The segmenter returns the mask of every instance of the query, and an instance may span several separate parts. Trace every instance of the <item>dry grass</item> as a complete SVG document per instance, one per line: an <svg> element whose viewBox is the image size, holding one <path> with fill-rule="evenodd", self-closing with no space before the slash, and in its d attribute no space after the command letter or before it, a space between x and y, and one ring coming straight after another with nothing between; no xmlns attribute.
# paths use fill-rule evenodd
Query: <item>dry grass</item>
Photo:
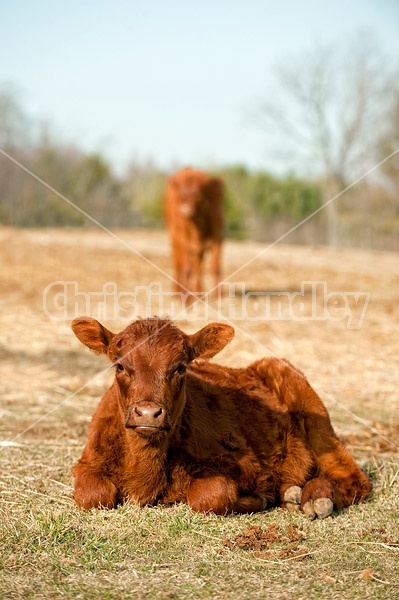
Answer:
<svg viewBox="0 0 399 600"><path fill-rule="evenodd" d="M141 509L127 505L115 511L80 513L71 500L71 468L81 453L91 415L110 378L106 363L88 353L73 336L68 323L51 321L43 312L42 293L51 281L77 281L80 291L101 291L104 282L114 281L122 292L157 281L170 290L170 282L159 270L104 233L92 231L24 231L1 229L0 234L1 253L1 313L0 368L2 387L0 410L0 459L1 563L0 598L175 598L256 599L272 595L277 598L392 598L399 593L397 567L399 555L398 462L399 431L397 386L398 352L398 278L397 257L389 253L356 250L277 246L261 255L233 278L244 283L248 291L300 291L302 281L325 281L329 292L371 292L363 327L349 330L346 321L236 320L236 339L221 353L219 361L238 366L267 354L287 357L306 374L325 401L337 431L373 477L375 489L372 499L323 521L309 522L301 515L275 510L258 515L223 517L195 515L185 506ZM170 272L167 240L162 232L121 232L117 234L161 269ZM231 273L263 249L260 244L228 242L225 249L225 274ZM192 332L205 322L202 308L195 319L191 309L191 320L180 318L180 326ZM237 295L223 300L224 315L230 303L238 310L242 299ZM311 297L304 295L304 311L310 311ZM109 328L120 329L124 323L107 321ZM209 321L219 318L209 311ZM99 308L93 304L93 317Z"/></svg>

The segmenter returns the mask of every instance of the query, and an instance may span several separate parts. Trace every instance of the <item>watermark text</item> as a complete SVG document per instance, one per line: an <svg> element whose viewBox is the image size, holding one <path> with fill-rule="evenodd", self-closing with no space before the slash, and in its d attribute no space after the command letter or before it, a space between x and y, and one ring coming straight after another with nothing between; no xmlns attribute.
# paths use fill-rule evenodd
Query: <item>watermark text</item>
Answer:
<svg viewBox="0 0 399 600"><path fill-rule="evenodd" d="M189 320L207 320L214 317L216 310L220 319L224 318L231 321L273 321L277 320L304 321L344 321L348 329L359 329L362 325L370 298L370 292L330 291L326 281L303 281L299 291L247 291L244 282L235 283L223 282L219 285L216 298L205 293L192 295L178 292L165 291L160 282L153 282L146 286L137 286L131 291L120 291L115 282L106 282L100 291L93 292L81 290L77 281L53 281L43 291L43 310L50 319L56 321L66 321L82 315L93 316L99 319L132 321L139 317L148 317L167 314L171 318L177 317Z"/></svg>

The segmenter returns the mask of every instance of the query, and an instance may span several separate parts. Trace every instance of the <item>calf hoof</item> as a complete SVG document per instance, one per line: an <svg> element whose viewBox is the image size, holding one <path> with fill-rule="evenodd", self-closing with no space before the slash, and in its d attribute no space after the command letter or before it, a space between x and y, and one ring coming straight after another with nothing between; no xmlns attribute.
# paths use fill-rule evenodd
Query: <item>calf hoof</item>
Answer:
<svg viewBox="0 0 399 600"><path fill-rule="evenodd" d="M333 511L333 503L331 499L329 498L317 498L319 499L314 500L314 508L316 515L320 518L325 518L331 515Z"/></svg>
<svg viewBox="0 0 399 600"><path fill-rule="evenodd" d="M311 520L315 519L316 515L314 508L314 504L312 500L308 500L303 506L302 509L305 515L306 516Z"/></svg>
<svg viewBox="0 0 399 600"><path fill-rule="evenodd" d="M331 515L333 511L333 501L329 498L319 498L315 500L309 500L303 505L302 509L305 515L311 520L315 519L316 517L321 518L325 518Z"/></svg>
<svg viewBox="0 0 399 600"><path fill-rule="evenodd" d="M291 486L285 491L283 499L285 502L289 502L297 504L300 504L301 500L302 493L302 489L298 486Z"/></svg>
<svg viewBox="0 0 399 600"><path fill-rule="evenodd" d="M290 486L285 492L283 498L285 505L286 509L292 512L299 512L301 503L302 489L298 486Z"/></svg>
<svg viewBox="0 0 399 600"><path fill-rule="evenodd" d="M333 488L331 483L327 480L323 478L314 478L306 483L303 489L301 504L302 502L302 509L308 518L313 519L317 517L322 518L328 517L333 511Z"/></svg>

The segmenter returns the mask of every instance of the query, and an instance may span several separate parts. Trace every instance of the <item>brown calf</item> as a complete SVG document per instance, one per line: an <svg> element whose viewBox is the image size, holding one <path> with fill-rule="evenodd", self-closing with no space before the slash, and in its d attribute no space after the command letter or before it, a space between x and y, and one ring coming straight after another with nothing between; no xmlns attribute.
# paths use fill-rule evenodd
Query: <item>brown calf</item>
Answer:
<svg viewBox="0 0 399 600"><path fill-rule="evenodd" d="M245 368L230 368L200 360L215 356L232 338L235 330L226 324L212 323L191 336L186 334L169 321L156 318L136 320L119 334L112 333L94 319L84 317L73 320L72 327L79 340L94 352L106 354L115 367L115 380L102 399L92 419L88 441L81 458L74 468L75 485L74 498L80 508L113 507L125 499L140 505L160 503L185 502L197 511L220 514L254 512L272 506L300 507L311 518L328 516L335 506L339 509L364 500L372 490L369 481L334 433L326 408L302 374L285 360L264 357Z"/></svg>
<svg viewBox="0 0 399 600"><path fill-rule="evenodd" d="M222 239L223 219L223 184L221 180L210 176L202 172L189 168L185 168L168 179L165 194L165 218L171 240L175 278L175 288L177 292L202 292L202 263L205 252L209 249L211 253L210 270L213 276L215 289L220 281L220 259Z"/></svg>

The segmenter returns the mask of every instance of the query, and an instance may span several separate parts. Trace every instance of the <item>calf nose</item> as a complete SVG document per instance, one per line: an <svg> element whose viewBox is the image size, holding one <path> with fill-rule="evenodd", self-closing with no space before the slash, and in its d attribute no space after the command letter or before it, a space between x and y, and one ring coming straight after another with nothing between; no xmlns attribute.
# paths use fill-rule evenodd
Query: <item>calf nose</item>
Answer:
<svg viewBox="0 0 399 600"><path fill-rule="evenodd" d="M147 405L134 406L130 414L130 417L125 425L132 427L146 427L159 428L163 425L165 417L165 411L160 407L155 405L149 404L145 404Z"/></svg>

